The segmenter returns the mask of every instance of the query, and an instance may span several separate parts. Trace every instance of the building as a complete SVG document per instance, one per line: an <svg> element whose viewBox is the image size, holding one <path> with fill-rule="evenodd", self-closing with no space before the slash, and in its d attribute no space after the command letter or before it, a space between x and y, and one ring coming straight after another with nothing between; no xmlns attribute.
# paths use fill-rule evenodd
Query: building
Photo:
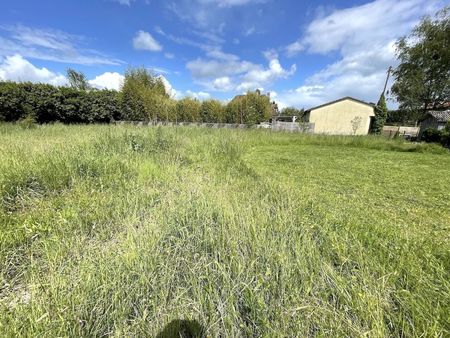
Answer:
<svg viewBox="0 0 450 338"><path fill-rule="evenodd" d="M334 101L309 109L305 112L304 121L313 125L313 130L315 134L346 135L367 135L370 129L372 118L374 115L374 104L369 103L349 97L345 97L338 100Z"/></svg>
<svg viewBox="0 0 450 338"><path fill-rule="evenodd" d="M443 130L448 122L450 121L450 109L446 109L448 110L444 110L428 111L425 115L425 116L420 123L420 127L419 138L420 138L422 134L426 129L430 128L439 130Z"/></svg>

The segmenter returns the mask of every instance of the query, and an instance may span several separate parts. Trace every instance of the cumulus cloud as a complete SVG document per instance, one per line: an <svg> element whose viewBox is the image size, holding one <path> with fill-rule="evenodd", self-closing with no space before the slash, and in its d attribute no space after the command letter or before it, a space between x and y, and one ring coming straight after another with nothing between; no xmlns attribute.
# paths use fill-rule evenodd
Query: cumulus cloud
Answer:
<svg viewBox="0 0 450 338"><path fill-rule="evenodd" d="M140 30L133 39L133 45L135 49L140 50L146 50L155 52L160 51L163 49L161 45L156 41L150 33Z"/></svg>
<svg viewBox="0 0 450 338"><path fill-rule="evenodd" d="M105 89L120 90L124 80L124 76L123 75L116 72L106 72L96 77L93 79L88 81L90 85L91 85L96 88L101 89Z"/></svg>
<svg viewBox="0 0 450 338"><path fill-rule="evenodd" d="M248 61L240 59L237 55L225 53L219 49L214 49L206 53L207 58L200 58L188 62L186 66L196 81L206 87L216 91L230 91L234 90L241 91L253 90L271 84L280 79L285 79L292 75L296 72L296 65L294 64L288 69L284 69L281 65L277 53L273 50L269 50L263 53L269 63L267 67Z"/></svg>
<svg viewBox="0 0 450 338"><path fill-rule="evenodd" d="M197 92L194 92L190 90L188 90L187 92L186 90L185 96L194 98L202 101L205 100L210 99L211 97L209 93L201 91Z"/></svg>
<svg viewBox="0 0 450 338"><path fill-rule="evenodd" d="M21 25L7 26L0 26L0 57L18 54L26 58L31 58L43 60L75 64L90 65L121 65L123 61L108 56L96 50L84 47L88 39L82 36L70 34L59 30L49 29L43 29Z"/></svg>
<svg viewBox="0 0 450 338"><path fill-rule="evenodd" d="M9 56L0 61L0 80L8 80L20 82L24 81L28 81L36 83L48 83L54 85L65 85L67 81L66 77L62 74L51 72L46 67L40 68L36 67L20 55L16 55L12 56Z"/></svg>
<svg viewBox="0 0 450 338"><path fill-rule="evenodd" d="M356 97L368 101L376 101L381 93L386 76L387 67L396 65L395 50L395 42L398 37L409 33L422 16L433 13L438 9L439 1L431 1L424 3L420 0L377 0L367 4L345 9L335 10L325 15L320 15L309 24L303 36L285 48L287 55L292 56L300 52L306 52L312 54L321 54L338 53L340 58L308 78L302 86L279 94L278 99L281 105L292 105L302 107L312 106L347 95Z"/></svg>
<svg viewBox="0 0 450 338"><path fill-rule="evenodd" d="M174 89L170 82L169 82L165 76L159 74L158 79L159 77L162 81L165 87L166 92L169 96L173 98L178 97L179 93L178 91Z"/></svg>
<svg viewBox="0 0 450 338"><path fill-rule="evenodd" d="M290 70L287 70L282 67L278 59L274 58L269 61L269 67L265 69L257 67L261 69L254 69L245 74L242 78L242 82L237 88L238 91L245 91L255 89L260 87L266 84L269 84L279 79L285 79L292 75L296 72L296 66L295 64L291 66Z"/></svg>
<svg viewBox="0 0 450 338"><path fill-rule="evenodd" d="M229 91L233 89L235 87L234 86L230 78L226 76L225 77L221 77L214 79L214 81L212 83L212 87L217 91Z"/></svg>

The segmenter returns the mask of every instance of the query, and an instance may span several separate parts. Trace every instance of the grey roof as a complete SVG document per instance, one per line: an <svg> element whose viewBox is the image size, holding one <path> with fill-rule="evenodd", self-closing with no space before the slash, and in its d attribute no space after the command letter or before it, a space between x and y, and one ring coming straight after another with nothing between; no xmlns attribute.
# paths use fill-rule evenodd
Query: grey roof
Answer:
<svg viewBox="0 0 450 338"><path fill-rule="evenodd" d="M365 102L365 101L360 100L347 96L336 100L332 101L318 106L307 109L305 112L309 112L316 109L342 101L346 100L350 100L373 107L375 106L374 104Z"/></svg>
<svg viewBox="0 0 450 338"><path fill-rule="evenodd" d="M427 114L428 115L432 116L434 118L439 122L446 122L450 121L450 109L446 109L448 110L438 111L428 111Z"/></svg>

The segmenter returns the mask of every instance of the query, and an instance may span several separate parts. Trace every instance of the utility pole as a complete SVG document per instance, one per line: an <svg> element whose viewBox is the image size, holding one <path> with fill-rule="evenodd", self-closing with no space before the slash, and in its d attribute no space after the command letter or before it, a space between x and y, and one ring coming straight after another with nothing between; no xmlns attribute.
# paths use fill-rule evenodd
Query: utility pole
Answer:
<svg viewBox="0 0 450 338"><path fill-rule="evenodd" d="M383 96L385 93L389 78L392 71L392 67L390 65L387 71L387 75L384 87L382 93Z"/></svg>

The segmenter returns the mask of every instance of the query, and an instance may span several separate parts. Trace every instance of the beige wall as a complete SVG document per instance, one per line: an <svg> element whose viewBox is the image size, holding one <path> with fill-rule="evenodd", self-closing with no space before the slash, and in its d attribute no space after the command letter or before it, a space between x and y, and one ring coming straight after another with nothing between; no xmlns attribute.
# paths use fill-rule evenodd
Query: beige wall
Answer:
<svg viewBox="0 0 450 338"><path fill-rule="evenodd" d="M373 107L351 100L344 100L335 103L311 110L309 120L310 123L314 123L314 133L319 134L352 135L364 135L368 134L370 125L370 117L375 115ZM352 122L356 117L360 117L360 122L355 134L353 129Z"/></svg>

